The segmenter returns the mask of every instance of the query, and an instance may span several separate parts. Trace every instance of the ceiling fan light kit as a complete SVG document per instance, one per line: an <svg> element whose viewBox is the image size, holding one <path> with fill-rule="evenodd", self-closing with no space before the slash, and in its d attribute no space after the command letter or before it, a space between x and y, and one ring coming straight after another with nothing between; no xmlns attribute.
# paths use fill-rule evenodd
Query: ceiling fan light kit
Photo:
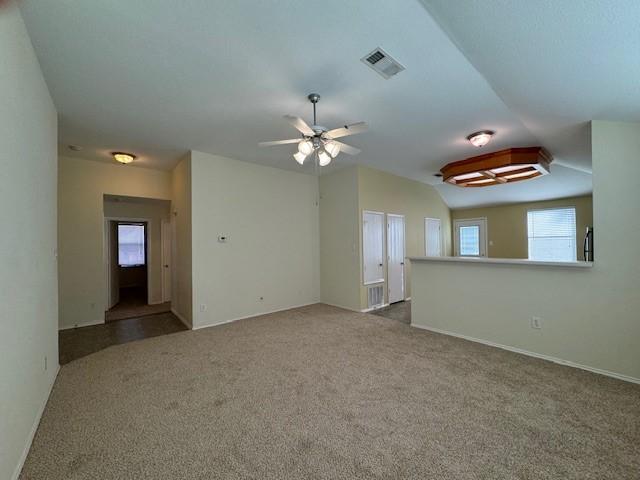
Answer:
<svg viewBox="0 0 640 480"><path fill-rule="evenodd" d="M320 98L320 94L312 93L307 97L313 105L313 125L309 126L306 122L299 117L285 115L285 119L302 134L302 139L293 139L265 142L261 142L259 146L270 146L297 143L298 151L292 155L301 166L309 155L315 155L319 166L327 166L341 152L352 155L359 154L360 150L335 140L335 139L364 132L368 127L364 121L330 130L317 124L316 111L316 105Z"/></svg>

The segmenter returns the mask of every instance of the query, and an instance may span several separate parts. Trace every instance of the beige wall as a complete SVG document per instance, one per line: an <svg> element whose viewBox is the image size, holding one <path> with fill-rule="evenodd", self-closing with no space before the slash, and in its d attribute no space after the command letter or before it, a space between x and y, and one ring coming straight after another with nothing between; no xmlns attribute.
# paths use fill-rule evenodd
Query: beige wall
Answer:
<svg viewBox="0 0 640 480"><path fill-rule="evenodd" d="M350 167L319 177L320 199L320 248L321 302L354 310L360 310L359 226L358 219L358 167Z"/></svg>
<svg viewBox="0 0 640 480"><path fill-rule="evenodd" d="M18 9L13 3L3 2L0 8L0 119L0 201L4 207L0 211L2 230L0 237L0 350L2 357L0 364L0 478L9 480L17 478L57 372L58 364L57 320L56 215L57 115Z"/></svg>
<svg viewBox="0 0 640 480"><path fill-rule="evenodd" d="M443 255L451 255L451 222L450 211L435 188L429 185L373 169L359 166L358 171L359 210L358 221L359 245L362 245L362 212L366 210L383 212L389 214L405 215L405 232L406 256L418 256L425 255L425 231L424 227L425 217L440 219L443 238ZM362 281L362 251L360 247L359 271L360 299L360 308L364 310L367 306L367 290ZM405 268L405 297L411 297L411 287L410 264L406 261ZM385 287L385 299L387 299L387 292ZM385 262L385 279L387 277Z"/></svg>
<svg viewBox="0 0 640 480"><path fill-rule="evenodd" d="M192 222L191 199L191 153L188 153L175 168L171 175L172 202L171 209L173 220L173 231L172 264L173 264L171 297L173 312L188 326L192 326Z"/></svg>
<svg viewBox="0 0 640 480"><path fill-rule="evenodd" d="M193 310L193 327L197 328L257 314L317 302L319 298L319 249L318 184L317 177L258 165L193 151L191 155ZM228 237L227 243L220 243L217 239L221 234Z"/></svg>
<svg viewBox="0 0 640 480"><path fill-rule="evenodd" d="M171 200L171 172L72 158L59 157L58 183L59 300L60 329L104 322L104 313L106 306L106 265L104 259L104 229L103 202L105 194Z"/></svg>
<svg viewBox="0 0 640 480"><path fill-rule="evenodd" d="M321 296L323 302L355 310L367 309L367 290L363 284L362 265L362 213L366 210L405 215L405 239L407 256L424 255L425 242L424 221L426 217L442 219L443 254L451 254L451 226L450 211L434 187L367 167L353 166L320 177L320 208ZM411 297L410 265L405 264L405 297Z"/></svg>
<svg viewBox="0 0 640 480"><path fill-rule="evenodd" d="M139 201L119 201L105 200L104 205L104 216L122 219L148 219L147 232L148 251L147 256L147 274L149 298L148 303L162 303L162 276L163 272L162 261L162 248L161 230L162 220L169 220L169 213L170 201L150 201L145 202Z"/></svg>
<svg viewBox="0 0 640 480"><path fill-rule="evenodd" d="M452 210L451 215L453 220L487 217L488 256L495 258L528 258L527 219L527 210L559 207L576 207L577 259L583 259L583 246L582 242L586 226L593 226L593 218L592 195L588 196L575 197L539 202L522 203L489 207Z"/></svg>
<svg viewBox="0 0 640 480"><path fill-rule="evenodd" d="M596 121L592 126L593 185L593 217L597 252L593 268L579 269L552 267L448 264L427 262L413 265L413 285L412 320L415 324L549 356L640 382L640 350L637 345L640 334L640 259L637 240L640 236L640 223L636 219L640 196L636 181L640 176L640 124L632 124ZM530 320L533 315L543 318L542 330L530 329Z"/></svg>

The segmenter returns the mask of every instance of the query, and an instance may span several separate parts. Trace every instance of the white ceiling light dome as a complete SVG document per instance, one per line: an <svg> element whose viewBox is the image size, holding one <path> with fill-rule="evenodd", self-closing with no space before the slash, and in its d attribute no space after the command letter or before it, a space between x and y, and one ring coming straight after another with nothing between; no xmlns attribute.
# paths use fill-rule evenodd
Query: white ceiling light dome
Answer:
<svg viewBox="0 0 640 480"><path fill-rule="evenodd" d="M294 159L301 165L303 165L305 160L307 156L303 153L299 151L293 154Z"/></svg>
<svg viewBox="0 0 640 480"><path fill-rule="evenodd" d="M306 139L301 141L298 144L298 151L305 156L309 155L313 150L314 147L312 142L310 140Z"/></svg>
<svg viewBox="0 0 640 480"><path fill-rule="evenodd" d="M340 147L336 142L330 141L326 143L325 143L324 147L328 154L333 158L334 158L338 155L340 151Z"/></svg>
<svg viewBox="0 0 640 480"><path fill-rule="evenodd" d="M318 155L319 165L322 167L329 165L332 159L332 157L325 151L326 150L322 148L318 150Z"/></svg>
<svg viewBox="0 0 640 480"><path fill-rule="evenodd" d="M488 144L495 132L490 130L483 130L481 131L475 132L467 136L467 140L476 147L482 147Z"/></svg>

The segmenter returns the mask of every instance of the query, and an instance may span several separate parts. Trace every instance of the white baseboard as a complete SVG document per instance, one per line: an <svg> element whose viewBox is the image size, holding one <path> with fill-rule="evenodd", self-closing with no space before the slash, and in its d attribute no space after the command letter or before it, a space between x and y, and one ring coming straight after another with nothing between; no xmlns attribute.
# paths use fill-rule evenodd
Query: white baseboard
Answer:
<svg viewBox="0 0 640 480"><path fill-rule="evenodd" d="M59 363L57 366L56 372L47 390L47 393L40 406L25 444L25 446L21 455L19 461L14 470L11 480L17 480L21 472L29 452L38 427L45 409L54 384L60 370Z"/></svg>
<svg viewBox="0 0 640 480"><path fill-rule="evenodd" d="M411 326L417 328L462 339L521 354L536 358L545 360L562 365L580 369L594 373L637 384L640 384L640 379L633 377L601 369L580 364L567 360L518 348L468 336L444 330L433 328L412 323Z"/></svg>
<svg viewBox="0 0 640 480"><path fill-rule="evenodd" d="M171 312L189 329L193 329L192 327L184 317L173 308L171 308Z"/></svg>
<svg viewBox="0 0 640 480"><path fill-rule="evenodd" d="M387 307L391 304L387 303L386 303L379 306L369 308L360 310L360 313L366 313L380 309Z"/></svg>
<svg viewBox="0 0 640 480"><path fill-rule="evenodd" d="M104 319L100 320L94 320L78 324L67 326L61 326L59 327L59 331L84 327L97 325L106 323Z"/></svg>
<svg viewBox="0 0 640 480"><path fill-rule="evenodd" d="M308 306L313 305L321 303L317 301L299 305L291 306L279 309L257 313L245 316L235 318L211 324L194 327L191 329L196 330L206 328L213 327L230 323L240 320L247 319L280 312Z"/></svg>

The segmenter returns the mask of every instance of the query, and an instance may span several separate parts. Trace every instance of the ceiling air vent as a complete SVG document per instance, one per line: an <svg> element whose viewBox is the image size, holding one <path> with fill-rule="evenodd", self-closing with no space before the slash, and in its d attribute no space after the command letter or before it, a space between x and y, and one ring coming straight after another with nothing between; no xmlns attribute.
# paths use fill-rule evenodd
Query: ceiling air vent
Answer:
<svg viewBox="0 0 640 480"><path fill-rule="evenodd" d="M390 56L380 48L377 48L363 57L361 61L385 78L388 79L397 74L406 68Z"/></svg>

